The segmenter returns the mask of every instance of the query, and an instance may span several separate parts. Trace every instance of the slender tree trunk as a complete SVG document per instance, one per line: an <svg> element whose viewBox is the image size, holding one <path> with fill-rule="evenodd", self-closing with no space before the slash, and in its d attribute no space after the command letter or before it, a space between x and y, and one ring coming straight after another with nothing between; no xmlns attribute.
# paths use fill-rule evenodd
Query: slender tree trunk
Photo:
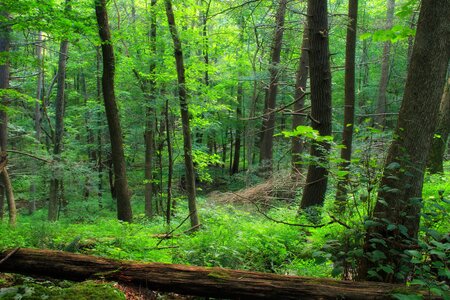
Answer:
<svg viewBox="0 0 450 300"><path fill-rule="evenodd" d="M328 19L327 4L327 0L308 0L308 22L310 49L309 55L310 63L311 106L311 116L313 129L318 130L320 136L330 136L332 132L331 120L332 115L331 92L331 77L329 57ZM317 158L317 163L311 162L309 166L301 203L301 208L305 208L317 205L323 205L328 181L328 171L327 167L328 159L328 152L331 145L327 142L312 142L310 156Z"/></svg>
<svg viewBox="0 0 450 300"><path fill-rule="evenodd" d="M0 197L3 198L6 192L6 198L8 206L9 216L9 223L12 227L16 225L16 209L14 196L10 178L6 166L7 161L6 156L8 132L7 130L8 118L6 110L2 108L0 110L0 151L5 158L5 165L0 171L0 179L3 185L0 185ZM6 90L9 89L10 65L9 59L10 43L10 24L4 23L0 20L0 55L3 59L3 64L0 65L0 89ZM9 100L7 96L0 97L0 103L2 107L7 107L9 103ZM8 19L8 13L4 11L0 11L0 19ZM3 210L3 201L0 202Z"/></svg>
<svg viewBox="0 0 450 300"><path fill-rule="evenodd" d="M115 60L108 20L106 4L106 0L95 0L95 7L99 33L102 43L103 65L102 88L105 108L111 143L112 160L114 169L114 186L117 198L117 215L119 220L130 222L132 221L132 210L130 200L131 196L128 187L128 183L126 173L126 167L123 146L122 130L121 130L119 113L115 97L114 85L115 65Z"/></svg>
<svg viewBox="0 0 450 300"><path fill-rule="evenodd" d="M444 170L443 165L444 157L448 139L450 128L450 78L448 78L444 91L440 105L439 115L435 132L430 151L428 158L428 162L427 166L431 174L439 173L443 173Z"/></svg>
<svg viewBox="0 0 450 300"><path fill-rule="evenodd" d="M300 62L296 73L295 96L294 113L300 113L304 107L305 99L304 100L309 70L309 31L307 27L307 23L305 23L300 54ZM293 137L291 141L291 158L292 174L296 176L301 172L302 166L300 159L303 151L303 140L299 137ZM292 122L292 129L295 130L299 126L305 124L305 117L297 114L294 114Z"/></svg>
<svg viewBox="0 0 450 300"><path fill-rule="evenodd" d="M374 218L379 224L369 228L366 237L365 252L368 257L375 251L382 252L387 259L376 261L377 265L391 265L393 273L378 272L379 278L371 278L375 280L392 281L404 281L409 274L401 271L405 264L402 258L405 245L413 247L418 235L423 181L426 162L434 133L448 64L450 56L450 28L447 23L450 18L450 2L446 0L422 0L416 35L403 98L394 139L389 149L374 211ZM370 260L364 260L360 272L363 278L369 269L373 266ZM386 246L380 243L374 243L374 238L384 240ZM405 239L404 233L411 238L408 242L402 243ZM399 229L392 229L392 225ZM406 244L412 241L412 245Z"/></svg>
<svg viewBox="0 0 450 300"><path fill-rule="evenodd" d="M186 185L188 196L188 203L190 215L191 226L196 228L200 225L196 206L196 199L195 176L193 163L191 134L189 121L188 98L185 77L185 71L183 57L182 47L176 26L174 16L171 0L165 0L165 8L171 35L173 40L178 82L178 89L182 122L184 147L184 156L186 176Z"/></svg>
<svg viewBox="0 0 450 300"><path fill-rule="evenodd" d="M276 24L272 47L271 60L271 64L269 68L270 78L269 87L266 96L266 107L264 113L262 129L262 137L260 149L260 160L262 169L266 175L270 176L273 166L273 138L275 126L275 112L279 78L281 52L284 29L285 17L287 4L288 0L279 0L279 4L276 16Z"/></svg>
<svg viewBox="0 0 450 300"><path fill-rule="evenodd" d="M98 186L98 197L99 207L102 208L103 206L102 200L103 192L103 163L104 165L103 158L103 132L102 128L103 122L103 116L101 112L97 112L97 124L98 128L97 133L97 158ZM101 105L101 97L102 92L100 70L101 60L100 51L100 47L96 47L96 86L97 90L96 97L98 104Z"/></svg>
<svg viewBox="0 0 450 300"><path fill-rule="evenodd" d="M242 118L242 108L241 110L243 95L243 89L242 82L238 82L237 99L236 118L237 122L236 122L235 145L234 156L233 163L231 171L231 175L238 173L239 169L240 160L241 144L241 123L240 119Z"/></svg>
<svg viewBox="0 0 450 300"><path fill-rule="evenodd" d="M352 153L352 146L354 123L355 101L355 70L356 48L357 15L358 13L358 0L350 0L348 6L348 15L349 21L347 29L346 46L345 75L345 90L344 113L344 119L343 138L342 142L343 146L341 150L341 158L343 161L338 169L348 173L338 180L336 198L338 206L343 207L347 197L347 188L350 178L349 170Z"/></svg>
<svg viewBox="0 0 450 300"><path fill-rule="evenodd" d="M53 159L58 164L60 162L61 158L63 144L64 126L65 100L66 65L68 54L68 40L64 39L60 45L57 78L58 85L55 103L55 133L54 138ZM57 221L60 200L58 198L59 194L59 190L58 188L63 179L62 172L57 164L56 169L53 170L50 185L49 205L48 214L48 221ZM67 1L65 5L69 5Z"/></svg>
<svg viewBox="0 0 450 300"><path fill-rule="evenodd" d="M152 205L153 199L153 168L152 166L154 154L153 144L154 142L154 111L156 88L156 83L155 78L156 74L156 64L154 59L151 59L150 66L149 64L150 79L145 81L145 86L147 86L148 91L144 91L146 95L147 108L146 113L146 120L144 136L145 140L145 211L145 215L150 218L153 216L153 209ZM150 40L150 50L152 55L156 57L156 0L151 0L151 7L150 34L149 36Z"/></svg>
<svg viewBox="0 0 450 300"><path fill-rule="evenodd" d="M170 130L171 126L170 127L169 110L169 102L170 101L166 100L165 112L166 132L167 151L168 155L168 175L167 190L166 213L166 223L170 225L172 212L171 208L175 206L174 203L172 206L172 189L173 167L173 155L171 138L170 134Z"/></svg>
<svg viewBox="0 0 450 300"><path fill-rule="evenodd" d="M89 160L92 166L95 166L96 170L97 158L97 152L94 147L95 143L95 136L94 132L91 127L90 122L92 118L92 112L88 111L85 115L86 140L88 147L87 152ZM79 78L80 82L81 93L83 96L84 103L84 107L88 107L88 101L89 97L87 89L86 77L83 71L81 69L81 74ZM92 178L91 174L86 174L84 189L84 198L88 199L91 193L92 185Z"/></svg>
<svg viewBox="0 0 450 300"><path fill-rule="evenodd" d="M385 127L385 114L387 111L387 90L389 79L390 64L391 48L392 42L387 40L384 44L382 60L381 69L381 75L378 89L378 93L376 115L377 113L376 121L381 127ZM386 29L391 29L393 25L394 14L395 8L395 0L387 0L387 10Z"/></svg>

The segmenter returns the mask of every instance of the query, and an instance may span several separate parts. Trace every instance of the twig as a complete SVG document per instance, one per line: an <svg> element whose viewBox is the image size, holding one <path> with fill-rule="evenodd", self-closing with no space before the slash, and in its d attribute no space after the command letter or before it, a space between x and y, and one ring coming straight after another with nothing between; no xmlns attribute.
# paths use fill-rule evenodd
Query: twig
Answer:
<svg viewBox="0 0 450 300"><path fill-rule="evenodd" d="M179 248L179 246L162 246L160 247L156 247L150 248L147 250L159 250L170 249Z"/></svg>
<svg viewBox="0 0 450 300"><path fill-rule="evenodd" d="M156 247L160 245L162 241L170 237L172 233L183 225L196 211L192 211L178 226L169 232L164 235L166 236L164 236L160 239L156 245Z"/></svg>
<svg viewBox="0 0 450 300"><path fill-rule="evenodd" d="M250 0L248 1L243 3L232 7L230 7L217 13L213 14L206 19L210 19L214 17L227 12L230 11L237 9L252 3L256 2L260 2L262 0Z"/></svg>
<svg viewBox="0 0 450 300"><path fill-rule="evenodd" d="M279 108L272 111L266 113L262 115L253 117L251 118L242 118L240 119L246 121L259 119L278 112L283 110L288 107L294 104L304 98L305 96L311 94L309 93L304 93L302 96L288 104L284 105ZM307 106L295 112L296 113L300 113L310 108L312 106Z"/></svg>
<svg viewBox="0 0 450 300"><path fill-rule="evenodd" d="M32 154L16 150L7 150L6 152L19 154L33 158L37 160L39 160L48 163L52 163L53 161L48 160L44 158L36 156Z"/></svg>
<svg viewBox="0 0 450 300"><path fill-rule="evenodd" d="M13 255L21 248L18 247L13 250L2 259L0 261L0 265L10 258Z"/></svg>

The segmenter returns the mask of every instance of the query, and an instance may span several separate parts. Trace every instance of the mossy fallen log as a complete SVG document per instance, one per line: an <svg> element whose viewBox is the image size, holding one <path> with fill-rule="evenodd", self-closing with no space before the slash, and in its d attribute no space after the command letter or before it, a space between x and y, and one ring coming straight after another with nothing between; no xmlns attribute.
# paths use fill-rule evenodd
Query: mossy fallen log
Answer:
<svg viewBox="0 0 450 300"><path fill-rule="evenodd" d="M312 278L233 270L218 268L209 268L171 264L153 263L143 263L131 261L122 261L98 257L51 250L20 249L5 259L11 251L0 252L0 272L15 273L38 276L46 276L54 278L81 281L89 279L101 279L136 285L153 290L183 294L221 298L244 299L390 299L394 293L415 293L413 289L398 285L370 282L356 282L319 278Z"/></svg>

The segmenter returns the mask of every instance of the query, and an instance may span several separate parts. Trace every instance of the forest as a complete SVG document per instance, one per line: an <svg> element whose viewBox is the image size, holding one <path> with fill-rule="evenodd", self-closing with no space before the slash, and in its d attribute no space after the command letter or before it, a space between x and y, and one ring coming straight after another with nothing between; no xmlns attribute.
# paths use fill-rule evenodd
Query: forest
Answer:
<svg viewBox="0 0 450 300"><path fill-rule="evenodd" d="M450 0L133 0L0 0L0 299L402 299L450 299L450 156L448 139L450 128Z"/></svg>

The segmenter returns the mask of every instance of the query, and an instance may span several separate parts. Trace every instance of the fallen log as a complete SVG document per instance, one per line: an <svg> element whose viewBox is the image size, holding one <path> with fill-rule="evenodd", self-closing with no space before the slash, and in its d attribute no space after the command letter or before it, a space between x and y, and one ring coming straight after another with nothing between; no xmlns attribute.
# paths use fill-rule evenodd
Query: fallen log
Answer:
<svg viewBox="0 0 450 300"><path fill-rule="evenodd" d="M121 261L86 255L77 254L60 251L28 249L15 249L13 255L10 250L0 253L0 272L15 273L27 275L42 276L77 281L82 281L88 279L98 279L115 281L126 284L133 284L153 290L183 294L221 298L246 299L390 299L394 293L414 293L418 291L399 285L394 285L382 283L341 281L331 279L288 276L255 272L232 270L220 268L210 268L158 263L142 263L130 261Z"/></svg>

